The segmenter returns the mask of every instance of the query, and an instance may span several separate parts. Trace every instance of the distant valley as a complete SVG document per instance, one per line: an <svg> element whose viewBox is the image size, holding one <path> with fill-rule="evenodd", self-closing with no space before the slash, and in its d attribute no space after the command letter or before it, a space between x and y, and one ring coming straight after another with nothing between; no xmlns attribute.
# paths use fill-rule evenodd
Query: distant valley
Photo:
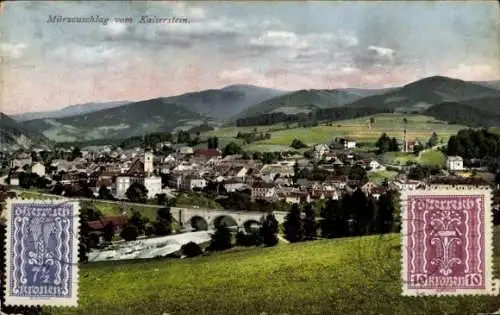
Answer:
<svg viewBox="0 0 500 315"><path fill-rule="evenodd" d="M444 121L457 120L461 124L475 126L479 124L500 125L500 90L495 88L497 81L483 82L471 82L439 76L434 76L413 82L400 87L381 89L358 89L354 88L326 90L326 89L286 91L265 88L249 85L234 85L223 88L188 93L176 96L133 102L92 103L70 106L57 111L41 113L29 113L12 116L7 125L16 127L2 128L2 143L11 144L21 141L20 134L30 140L40 139L64 142L106 139L120 139L155 132L174 132L181 129L186 130L202 125L215 127L224 124L241 124L245 125L260 124L262 119L268 123L314 119L327 120L349 119L369 115L392 112L425 114ZM449 114L452 108L454 113L451 118ZM2 124L8 117L2 119Z"/></svg>

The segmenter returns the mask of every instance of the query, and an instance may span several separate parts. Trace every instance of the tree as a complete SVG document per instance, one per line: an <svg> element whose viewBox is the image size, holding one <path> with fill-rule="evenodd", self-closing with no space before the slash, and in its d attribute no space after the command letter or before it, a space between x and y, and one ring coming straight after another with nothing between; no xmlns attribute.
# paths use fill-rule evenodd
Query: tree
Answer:
<svg viewBox="0 0 500 315"><path fill-rule="evenodd" d="M354 165L356 166L351 167L348 174L349 179L354 180L360 181L360 185L364 185L367 181L368 183L368 178L366 170L362 167L358 165Z"/></svg>
<svg viewBox="0 0 500 315"><path fill-rule="evenodd" d="M165 220L166 221L171 223L173 221L170 207L164 207L157 210L157 219Z"/></svg>
<svg viewBox="0 0 500 315"><path fill-rule="evenodd" d="M393 217L394 213L394 206L392 200L392 192L388 191L380 196L378 200L378 205L374 222L374 227L378 233L383 234L389 233L391 232L394 221Z"/></svg>
<svg viewBox="0 0 500 315"><path fill-rule="evenodd" d="M35 186L40 189L46 189L49 184L50 184L50 180L44 177L38 177L35 181Z"/></svg>
<svg viewBox="0 0 500 315"><path fill-rule="evenodd" d="M151 223L147 223L145 229L145 235L148 237L150 237L154 235L155 233L155 229L153 224Z"/></svg>
<svg viewBox="0 0 500 315"><path fill-rule="evenodd" d="M218 147L218 138L216 137L209 137L207 142L208 142L207 145L208 149L217 149Z"/></svg>
<svg viewBox="0 0 500 315"><path fill-rule="evenodd" d="M115 233L114 225L111 221L109 222L108 222L104 228L103 235L104 240L107 242L111 242Z"/></svg>
<svg viewBox="0 0 500 315"><path fill-rule="evenodd" d="M79 148L78 147L74 147L72 151L70 156L70 160L72 161L76 159L77 158L81 158L82 156L82 154Z"/></svg>
<svg viewBox="0 0 500 315"><path fill-rule="evenodd" d="M145 227L148 222L148 219L142 215L139 211L135 210L134 209L132 215L129 220L129 225L132 225L136 227L139 234L143 234L145 231Z"/></svg>
<svg viewBox="0 0 500 315"><path fill-rule="evenodd" d="M290 145L290 147L291 147L297 150L302 148L306 148L308 146L306 145L300 140L296 138L295 138Z"/></svg>
<svg viewBox="0 0 500 315"><path fill-rule="evenodd" d="M388 137L386 133L383 133L376 142L376 146L378 151L378 154L383 154L390 151L391 147L391 141L389 137Z"/></svg>
<svg viewBox="0 0 500 315"><path fill-rule="evenodd" d="M437 145L439 140L438 135L437 136L436 132L433 132L427 143L427 147L430 148L431 148Z"/></svg>
<svg viewBox="0 0 500 315"><path fill-rule="evenodd" d="M98 198L100 199L109 200L113 199L113 197L110 190L104 185L101 185L98 192Z"/></svg>
<svg viewBox="0 0 500 315"><path fill-rule="evenodd" d="M129 224L128 225L124 227L120 234L121 238L122 238L126 241L131 241L136 240L139 235L139 233L138 229L135 225Z"/></svg>
<svg viewBox="0 0 500 315"><path fill-rule="evenodd" d="M147 192L148 192L144 185L143 185L139 183L135 182L127 189L126 193L126 197L132 202L141 203L145 203L147 199Z"/></svg>
<svg viewBox="0 0 500 315"><path fill-rule="evenodd" d="M263 243L267 246L274 246L278 243L278 239L277 235L278 231L278 222L275 217L274 214L270 213L266 215L263 221L262 225L259 230L259 235L262 240Z"/></svg>
<svg viewBox="0 0 500 315"><path fill-rule="evenodd" d="M423 149L424 149L422 145L418 144L415 144L413 149L413 153L418 156L421 151L423 151Z"/></svg>
<svg viewBox="0 0 500 315"><path fill-rule="evenodd" d="M220 251L229 249L232 247L231 238L231 233L229 229L225 224L221 224L221 225L216 226L215 231L211 238L211 243L209 247L211 251Z"/></svg>
<svg viewBox="0 0 500 315"><path fill-rule="evenodd" d="M347 205L348 201L350 203L349 207L351 208L351 214L349 217L351 223L352 233L354 235L363 235L365 227L369 219L369 215L367 215L367 207L368 199L364 192L360 189L356 189L352 195L346 194L344 195L343 202L344 204L344 198Z"/></svg>
<svg viewBox="0 0 500 315"><path fill-rule="evenodd" d="M187 143L191 141L190 134L189 132L182 130L180 130L177 135L177 143Z"/></svg>
<svg viewBox="0 0 500 315"><path fill-rule="evenodd" d="M156 195L157 199L157 204L160 205L165 205L167 201L166 195L165 193L161 193Z"/></svg>
<svg viewBox="0 0 500 315"><path fill-rule="evenodd" d="M94 221L101 220L103 217L102 213L98 210L97 210L92 206L92 202L88 204L83 204L80 211L80 215L83 222Z"/></svg>
<svg viewBox="0 0 500 315"><path fill-rule="evenodd" d="M304 236L305 240L312 240L316 239L317 235L317 228L318 228L316 220L316 214L311 204L306 204L304 208L304 212L305 216L303 220Z"/></svg>
<svg viewBox="0 0 500 315"><path fill-rule="evenodd" d="M241 154L242 152L242 150L240 146L234 142L230 142L229 144L225 146L223 150L223 154L224 156L231 155Z"/></svg>
<svg viewBox="0 0 500 315"><path fill-rule="evenodd" d="M299 206L297 204L293 204L288 214L286 215L284 225L284 230L285 238L290 242L299 242L303 240L304 236L304 229L302 224L301 213Z"/></svg>
<svg viewBox="0 0 500 315"><path fill-rule="evenodd" d="M189 243L182 245L181 250L184 256L191 257L189 258L199 256L203 254L203 252L200 246L197 244L193 242L189 242Z"/></svg>
<svg viewBox="0 0 500 315"><path fill-rule="evenodd" d="M170 223L164 220L159 219L161 220L156 220L153 224L154 234L158 235L159 236L163 236L170 235L172 231L172 227Z"/></svg>

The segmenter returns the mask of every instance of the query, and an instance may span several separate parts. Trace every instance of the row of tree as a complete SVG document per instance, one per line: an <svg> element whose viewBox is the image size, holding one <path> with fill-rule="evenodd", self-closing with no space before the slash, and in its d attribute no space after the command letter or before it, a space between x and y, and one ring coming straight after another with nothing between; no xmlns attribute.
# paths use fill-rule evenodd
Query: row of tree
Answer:
<svg viewBox="0 0 500 315"><path fill-rule="evenodd" d="M485 129L476 130L472 129L461 129L457 134L450 137L447 144L446 154L450 156L460 156L465 159L492 157L496 158L500 157L500 137L497 135Z"/></svg>
<svg viewBox="0 0 500 315"><path fill-rule="evenodd" d="M352 119L362 117L383 113L392 113L394 110L390 108L350 107L338 107L336 108L322 108L313 110L308 113L287 114L278 112L263 114L242 118L236 121L236 126L247 126L272 125L282 123L288 124L297 123L308 126L314 126L318 124L318 121L331 121Z"/></svg>
<svg viewBox="0 0 500 315"><path fill-rule="evenodd" d="M317 239L318 228L323 238L331 238L377 234L383 234L391 232L394 227L394 219L396 204L396 193L390 190L383 194L377 199L371 196L367 196L362 190L358 189L352 193L345 193L340 200L329 199L321 210L320 217L317 221L316 213L310 204L303 205L303 207L297 204L292 205L290 210L286 217L284 224L284 230L285 238L291 242L297 242Z"/></svg>
<svg viewBox="0 0 500 315"><path fill-rule="evenodd" d="M240 139L244 140L247 144L257 141L262 140L271 139L271 133L267 132L266 133L260 132L259 134L256 128L254 128L253 132L247 133L239 132L236 136L237 139Z"/></svg>

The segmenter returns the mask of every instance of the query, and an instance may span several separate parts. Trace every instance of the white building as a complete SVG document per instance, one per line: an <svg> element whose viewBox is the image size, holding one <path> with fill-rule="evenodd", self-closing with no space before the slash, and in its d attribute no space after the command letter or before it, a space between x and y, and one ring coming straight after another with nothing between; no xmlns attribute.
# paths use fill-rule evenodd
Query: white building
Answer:
<svg viewBox="0 0 500 315"><path fill-rule="evenodd" d="M460 171L464 169L462 157L458 156L449 156L446 161L446 168L451 171Z"/></svg>
<svg viewBox="0 0 500 315"><path fill-rule="evenodd" d="M120 199L122 199L126 198L126 192L130 186L131 184L131 177L129 176L118 176L116 180L116 197Z"/></svg>
<svg viewBox="0 0 500 315"><path fill-rule="evenodd" d="M343 142L345 149L351 149L356 148L356 141L354 139L346 138L342 140L344 141Z"/></svg>
<svg viewBox="0 0 500 315"><path fill-rule="evenodd" d="M179 149L179 153L188 155L189 154L193 154L194 152L193 148L191 147L182 147Z"/></svg>
<svg viewBox="0 0 500 315"><path fill-rule="evenodd" d="M46 172L45 171L45 166L43 164L36 162L38 163L34 163L31 168L31 172L36 174L41 177L45 176Z"/></svg>
<svg viewBox="0 0 500 315"><path fill-rule="evenodd" d="M10 178L10 185L15 186L19 186L19 177L18 179L17 175L15 176Z"/></svg>
<svg viewBox="0 0 500 315"><path fill-rule="evenodd" d="M152 176L144 178L144 185L148 192L147 195L148 195L148 199L154 199L157 194L161 194L162 192L162 184L161 177L157 176Z"/></svg>
<svg viewBox="0 0 500 315"><path fill-rule="evenodd" d="M194 188L204 189L207 185L207 181L203 178L202 177L186 176L182 181L181 186L182 184L182 189L188 191L193 191Z"/></svg>

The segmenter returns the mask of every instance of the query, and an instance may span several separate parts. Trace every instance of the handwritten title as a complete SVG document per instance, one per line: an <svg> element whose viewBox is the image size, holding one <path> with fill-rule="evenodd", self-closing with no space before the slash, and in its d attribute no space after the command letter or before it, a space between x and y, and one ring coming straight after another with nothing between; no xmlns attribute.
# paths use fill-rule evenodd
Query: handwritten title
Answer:
<svg viewBox="0 0 500 315"><path fill-rule="evenodd" d="M110 23L129 24L133 24L136 20L138 24L187 24L191 23L190 19L186 17L168 17L146 16L141 16L138 20L133 17L105 17L97 15L77 17L72 17L57 15L49 15L47 23L54 24L66 24L64 23L73 24L83 23L90 24L101 24L106 26Z"/></svg>

